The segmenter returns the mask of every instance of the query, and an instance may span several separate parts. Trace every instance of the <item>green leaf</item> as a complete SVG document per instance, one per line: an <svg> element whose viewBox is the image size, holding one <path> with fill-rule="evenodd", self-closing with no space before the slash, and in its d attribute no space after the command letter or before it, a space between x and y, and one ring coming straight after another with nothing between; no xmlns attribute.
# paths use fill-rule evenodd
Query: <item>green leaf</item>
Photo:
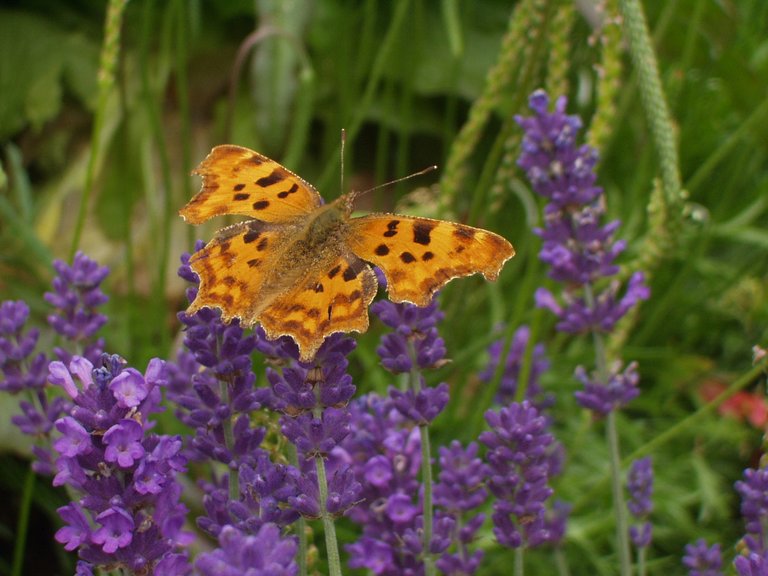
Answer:
<svg viewBox="0 0 768 576"><path fill-rule="evenodd" d="M0 115L0 139L8 138L30 124L37 129L56 116L60 110L65 90L70 92L85 105L91 107L96 90L96 76L98 52L96 45L84 36L61 27L36 15L12 10L0 10Z"/></svg>

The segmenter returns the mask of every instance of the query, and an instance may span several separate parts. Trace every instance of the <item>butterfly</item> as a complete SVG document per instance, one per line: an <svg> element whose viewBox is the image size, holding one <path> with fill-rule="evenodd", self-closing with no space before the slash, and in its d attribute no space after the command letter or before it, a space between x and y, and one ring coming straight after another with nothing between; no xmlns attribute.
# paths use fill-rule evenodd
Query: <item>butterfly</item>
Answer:
<svg viewBox="0 0 768 576"><path fill-rule="evenodd" d="M191 315L203 307L220 308L224 322L237 318L245 327L260 323L270 340L288 334L298 343L301 361L311 361L324 339L332 333L368 330L368 308L379 286L370 264L380 267L387 279L388 298L394 302L409 302L422 307L428 305L436 291L453 278L479 273L495 281L504 263L516 253L510 243L499 235L485 230L453 222L383 213L376 213L360 217L351 217L356 192L346 193L327 205L313 186L275 161L249 149L233 145L215 146L193 173L202 175L202 188L179 213L189 223L198 224L218 215L246 215L252 219L222 228L206 246L192 255L189 265L200 278L198 294L186 311Z"/></svg>

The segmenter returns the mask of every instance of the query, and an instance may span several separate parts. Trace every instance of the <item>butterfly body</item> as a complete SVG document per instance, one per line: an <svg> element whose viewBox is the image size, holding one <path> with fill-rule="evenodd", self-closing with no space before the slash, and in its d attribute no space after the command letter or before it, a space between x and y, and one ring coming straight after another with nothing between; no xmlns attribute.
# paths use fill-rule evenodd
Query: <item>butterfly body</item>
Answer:
<svg viewBox="0 0 768 576"><path fill-rule="evenodd" d="M198 295L187 311L190 315L204 306L221 308L224 321L239 318L243 325L261 324L270 338L290 334L299 346L302 360L310 361L327 335L339 331L365 331L368 326L367 309L379 286L369 263L379 266L387 277L390 300L426 306L436 291L454 277L481 273L488 279L495 280L504 262L515 253L508 241L486 230L450 222L389 214L376 214L351 218L354 193L346 194L326 205L313 187L274 161L245 148L227 145L216 147L195 171L203 176L203 188L181 212L182 217L195 224L220 214L242 214L255 219L223 228L202 250L194 254L189 263L201 279Z"/></svg>

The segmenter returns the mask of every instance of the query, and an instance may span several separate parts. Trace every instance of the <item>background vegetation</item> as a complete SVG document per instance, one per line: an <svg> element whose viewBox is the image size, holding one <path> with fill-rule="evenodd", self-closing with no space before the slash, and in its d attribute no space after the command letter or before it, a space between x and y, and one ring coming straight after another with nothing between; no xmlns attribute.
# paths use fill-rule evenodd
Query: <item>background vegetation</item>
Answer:
<svg viewBox="0 0 768 576"><path fill-rule="evenodd" d="M568 111L584 118L588 141L600 150L599 182L606 190L609 215L624 222L620 234L630 242L623 264L649 272L652 294L612 343L619 356L640 361L642 394L620 417L623 453L652 453L657 471L651 573L679 574L683 545L700 537L724 543L727 558L743 529L732 484L759 455L763 428L704 407L703 388L738 382L762 399L765 390L750 371L753 344L766 344L768 316L768 6L763 0L644 2L644 6L675 138L670 151L653 130L656 116L642 96L643 70L630 57L616 2L457 0L318 0L314 2L137 0L127 3L107 2L28 0L2 3L0 20L0 299L25 299L43 324L53 257L69 260L77 248L109 267L106 346L140 367L152 356L171 357L180 329L175 313L185 305L184 284L175 274L179 257L198 238L208 239L221 221L195 230L175 215L199 187L190 172L215 144L234 143L260 150L315 184L327 200L340 193L340 130L346 128L345 187L366 188L437 163L441 172L370 194L360 209L397 210L482 225L507 237L519 251L494 286L475 279L453 283L444 292L442 329L453 362L429 377L451 383L453 400L432 431L435 444L476 439L495 390L478 382L489 342L526 322L553 362L543 386L556 395L555 429L568 452L567 470L557 496L576 505L564 548L574 573L615 573L605 448L601 428L573 400L575 364L589 362L589 346L553 333L552 318L533 307L533 290L547 282L532 229L539 222L540 204L514 166L521 135L512 115L525 112L528 95L538 86L569 97ZM16 403L5 397L0 405L1 442L0 573L8 571L28 446L8 422ZM30 567L45 549L61 574L70 561L51 541L62 496L38 481L33 507ZM379 325L359 339L355 370L359 391L383 390L388 383L374 356ZM510 559L497 549L486 557L485 574L496 574ZM547 561L532 554L531 565Z"/></svg>

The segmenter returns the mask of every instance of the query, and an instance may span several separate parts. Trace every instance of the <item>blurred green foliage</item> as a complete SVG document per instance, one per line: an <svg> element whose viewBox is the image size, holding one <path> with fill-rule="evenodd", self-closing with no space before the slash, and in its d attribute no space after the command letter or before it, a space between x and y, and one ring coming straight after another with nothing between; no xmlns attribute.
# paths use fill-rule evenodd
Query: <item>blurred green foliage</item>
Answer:
<svg viewBox="0 0 768 576"><path fill-rule="evenodd" d="M558 436L566 445L569 466L557 496L577 504L565 548L574 573L615 574L610 507L605 483L606 451L599 426L575 406L573 366L591 361L586 344L554 335L549 317L533 309L532 291L547 280L537 260L538 240L532 233L540 207L513 166L521 138L512 116L525 111L528 94L540 86L567 88L570 113L580 113L601 151L600 184L606 189L609 213L623 222L620 235L628 239L627 269L652 264L652 295L627 326L621 356L641 362L643 394L622 417L622 442L627 455L701 408L700 387L707 381L729 382L749 369L752 344L766 344L768 315L768 4L764 0L643 2L679 149L679 171L687 196L673 227L654 228L648 212L652 191L660 176L658 155L612 1L607 1L608 26L594 4L559 0L395 0L244 1L133 0L125 7L114 82L102 87L105 105L97 110L106 2L18 0L0 6L0 298L26 299L42 324L52 257L67 258L75 247L110 267L107 347L140 367L152 356L171 357L180 330L175 314L185 306L184 284L174 276L180 254L191 249L195 238L209 239L220 222L194 229L175 216L199 185L189 173L214 144L233 143L256 148L316 184L327 200L338 195L340 130L346 128L345 182L362 189L434 164L446 167L439 187L428 177L379 191L361 210L405 208L412 213L460 220L501 232L519 251L494 286L474 278L451 284L443 293L444 335L454 362L429 377L451 382L453 401L433 432L438 445L458 435L463 442L475 438L494 390L483 390L475 377L491 340L529 322L546 345L553 365L543 384L557 396L554 418ZM742 529L731 486L759 449L760 431L715 413L682 430L653 452L657 482L652 573L683 574L679 559L685 543L701 537L733 545ZM360 391L383 390L389 381L375 365L378 326L359 338L356 369ZM489 529L481 543L489 549L483 574L501 574L509 553L493 548ZM72 246L89 165L93 163L93 188L78 246ZM550 561L544 553L528 556L533 573L544 573ZM0 539L12 539L13 525L4 514ZM18 490L9 472L0 483L5 494ZM50 513L52 496L43 490L35 498Z"/></svg>

